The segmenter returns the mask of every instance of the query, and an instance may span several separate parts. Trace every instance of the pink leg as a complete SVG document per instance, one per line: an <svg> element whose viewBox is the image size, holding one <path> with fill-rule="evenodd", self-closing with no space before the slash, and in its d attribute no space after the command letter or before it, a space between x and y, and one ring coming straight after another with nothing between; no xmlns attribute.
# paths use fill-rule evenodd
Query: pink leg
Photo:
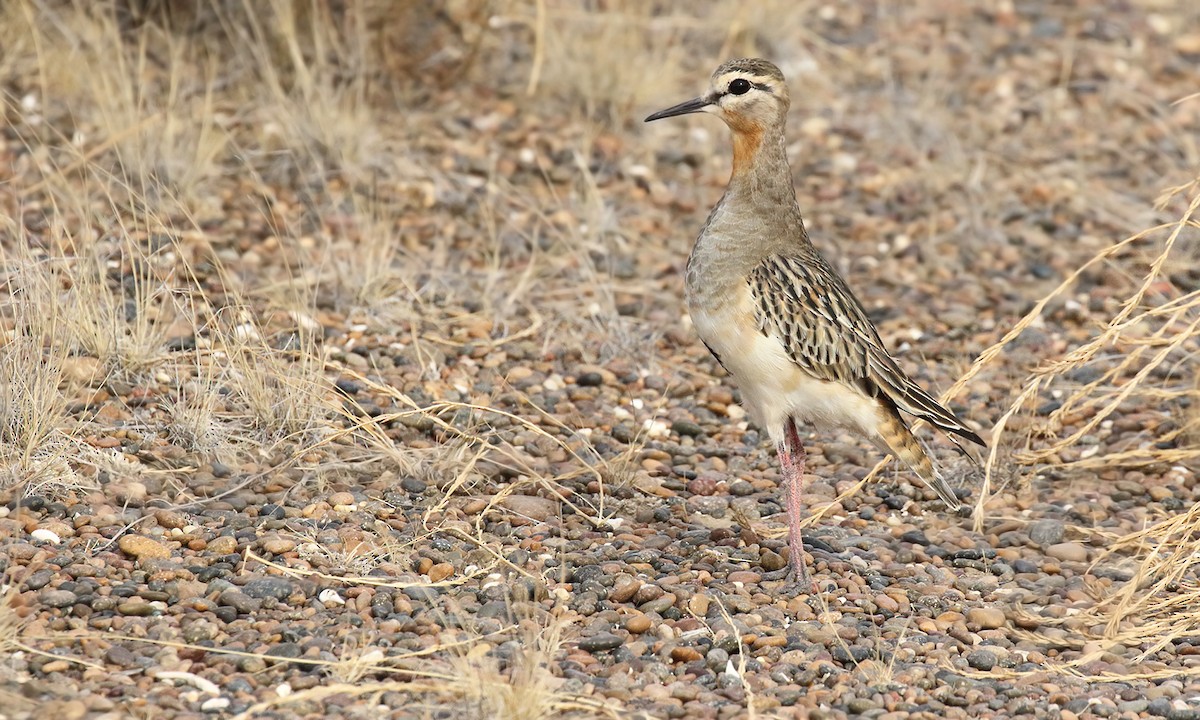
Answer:
<svg viewBox="0 0 1200 720"><path fill-rule="evenodd" d="M801 585L811 584L815 590L816 586L811 580L807 570L800 524L804 516L800 498L806 461L806 455L793 420L789 419L785 425L783 440L777 446L785 488L787 517L789 528L789 541L791 565L798 581Z"/></svg>

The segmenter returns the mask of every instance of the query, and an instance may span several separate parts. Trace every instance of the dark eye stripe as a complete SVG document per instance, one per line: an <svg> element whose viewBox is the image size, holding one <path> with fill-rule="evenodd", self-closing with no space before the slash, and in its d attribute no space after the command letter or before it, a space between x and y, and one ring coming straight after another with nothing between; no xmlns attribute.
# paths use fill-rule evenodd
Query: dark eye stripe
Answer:
<svg viewBox="0 0 1200 720"><path fill-rule="evenodd" d="M745 91L741 93L733 92L731 87L724 92L723 95L738 95L745 94L750 88L757 89L761 91L773 94L773 90L769 85L762 83L747 81L749 84L749 88ZM737 78L734 82L738 80L743 80L746 78Z"/></svg>

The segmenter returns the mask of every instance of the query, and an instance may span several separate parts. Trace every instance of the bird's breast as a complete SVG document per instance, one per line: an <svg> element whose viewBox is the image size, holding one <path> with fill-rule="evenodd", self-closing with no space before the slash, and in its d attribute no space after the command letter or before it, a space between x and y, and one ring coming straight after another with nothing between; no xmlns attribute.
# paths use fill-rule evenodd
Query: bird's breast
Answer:
<svg viewBox="0 0 1200 720"><path fill-rule="evenodd" d="M818 426L834 426L847 427L871 436L877 420L878 405L857 388L816 378L793 361L781 339L760 329L749 284L743 284L718 298L688 295L689 310L693 324L702 340L715 353L741 390L744 403L752 418L776 440L781 438L784 425L789 417Z"/></svg>

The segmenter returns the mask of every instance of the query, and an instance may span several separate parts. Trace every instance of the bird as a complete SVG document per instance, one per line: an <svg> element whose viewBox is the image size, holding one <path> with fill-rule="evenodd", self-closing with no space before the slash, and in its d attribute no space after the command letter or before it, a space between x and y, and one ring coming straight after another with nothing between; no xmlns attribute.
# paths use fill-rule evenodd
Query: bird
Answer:
<svg viewBox="0 0 1200 720"><path fill-rule="evenodd" d="M807 571L800 528L806 456L797 425L843 428L867 438L883 452L895 455L930 487L950 511L957 511L961 504L954 490L911 431L904 414L927 421L947 435L969 458L959 439L987 447L980 436L909 377L889 353L864 308L847 283L810 240L797 198L786 150L785 128L790 99L784 75L775 64L760 58L740 58L723 63L716 69L704 94L647 116L646 122L695 113L716 114L731 130L733 150L731 176L723 196L711 211L692 248L685 271L686 308L702 341L739 386L748 414L776 445L787 512L790 573L817 591Z"/></svg>

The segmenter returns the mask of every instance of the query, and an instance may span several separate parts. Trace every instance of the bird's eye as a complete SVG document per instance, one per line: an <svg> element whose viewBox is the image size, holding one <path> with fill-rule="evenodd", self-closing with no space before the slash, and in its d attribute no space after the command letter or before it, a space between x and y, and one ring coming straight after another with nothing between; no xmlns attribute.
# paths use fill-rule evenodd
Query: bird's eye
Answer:
<svg viewBox="0 0 1200 720"><path fill-rule="evenodd" d="M747 80L743 78L739 78L732 81L729 86L728 92L735 95L739 95L744 94L751 89L751 83Z"/></svg>

